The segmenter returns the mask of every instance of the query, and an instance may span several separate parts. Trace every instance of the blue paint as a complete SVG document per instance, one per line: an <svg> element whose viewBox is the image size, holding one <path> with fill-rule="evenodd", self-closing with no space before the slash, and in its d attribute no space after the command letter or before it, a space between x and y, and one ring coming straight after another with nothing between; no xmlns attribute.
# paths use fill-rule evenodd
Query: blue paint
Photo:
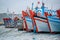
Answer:
<svg viewBox="0 0 60 40"><path fill-rule="evenodd" d="M36 14L40 11L40 13L41 11L43 16L44 14L44 9L45 11L44 3L42 3L41 9L43 10L37 10L40 8L37 7L35 8Z"/></svg>
<svg viewBox="0 0 60 40"><path fill-rule="evenodd" d="M44 8L44 4L43 2L41 7L42 11L42 15L44 15L44 11L45 7Z"/></svg>
<svg viewBox="0 0 60 40"><path fill-rule="evenodd" d="M34 33L36 33L36 26L34 24Z"/></svg>
<svg viewBox="0 0 60 40"><path fill-rule="evenodd" d="M28 17L24 17L26 18L26 21L31 22L32 22L33 25L34 23L34 21ZM34 25L34 31L32 32L36 33L36 25Z"/></svg>
<svg viewBox="0 0 60 40"><path fill-rule="evenodd" d="M33 20L32 21L33 25L34 24L33 32L36 33L36 26Z"/></svg>
<svg viewBox="0 0 60 40"><path fill-rule="evenodd" d="M45 7L43 1L42 3L41 10L39 10L38 5L36 8L35 6L35 11L36 15L39 11L41 12L42 16L44 16L44 12L48 12L50 14L54 13L55 15L56 11L50 9L49 11L48 7ZM34 10L33 7L34 3L32 3L32 10Z"/></svg>
<svg viewBox="0 0 60 40"><path fill-rule="evenodd" d="M25 17L26 21L32 22L32 19L28 17Z"/></svg>
<svg viewBox="0 0 60 40"><path fill-rule="evenodd" d="M60 23L60 19L55 16L48 16L48 20L52 22Z"/></svg>
<svg viewBox="0 0 60 40"><path fill-rule="evenodd" d="M25 21L32 22L32 20L28 20L28 19Z"/></svg>
<svg viewBox="0 0 60 40"><path fill-rule="evenodd" d="M38 7L35 8L36 14L38 13Z"/></svg>

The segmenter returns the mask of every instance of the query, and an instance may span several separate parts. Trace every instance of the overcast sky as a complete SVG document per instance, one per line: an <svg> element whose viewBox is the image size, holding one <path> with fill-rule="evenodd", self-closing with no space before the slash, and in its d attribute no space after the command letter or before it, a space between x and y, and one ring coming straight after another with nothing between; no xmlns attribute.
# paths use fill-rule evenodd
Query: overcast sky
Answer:
<svg viewBox="0 0 60 40"><path fill-rule="evenodd" d="M21 13L21 11L26 9L27 7L27 6L31 8L31 5L34 1L34 8L37 4L37 1L40 1L40 5L38 6L42 6L41 5L42 0L0 0L0 13L4 13L5 12L6 13L7 12L7 8L8 8L10 12L14 12L13 11L18 14L19 13ZM44 5L49 8L50 10L51 8L55 10L60 9L60 0L44 0L42 1L46 4Z"/></svg>

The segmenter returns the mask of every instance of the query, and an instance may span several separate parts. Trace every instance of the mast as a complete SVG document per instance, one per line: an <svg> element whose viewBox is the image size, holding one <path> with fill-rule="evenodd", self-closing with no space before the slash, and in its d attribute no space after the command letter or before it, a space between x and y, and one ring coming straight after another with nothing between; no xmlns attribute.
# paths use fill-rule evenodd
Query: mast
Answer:
<svg viewBox="0 0 60 40"><path fill-rule="evenodd" d="M42 6L41 7L42 11L42 15L44 15L44 10L45 6L44 5L43 0L42 1Z"/></svg>

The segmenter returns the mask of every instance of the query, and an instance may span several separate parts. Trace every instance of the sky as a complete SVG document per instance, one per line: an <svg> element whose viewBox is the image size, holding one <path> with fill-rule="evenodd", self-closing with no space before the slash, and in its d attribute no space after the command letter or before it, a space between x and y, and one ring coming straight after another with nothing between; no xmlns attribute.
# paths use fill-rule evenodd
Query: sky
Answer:
<svg viewBox="0 0 60 40"><path fill-rule="evenodd" d="M27 9L27 5L30 9L33 2L34 3L34 7L38 6L37 5L37 2L40 1L40 5L39 6L41 7L42 0L0 0L0 13L6 13L8 8L10 13L11 11L11 13L14 12L17 14L21 14L22 9L23 10L26 10ZM55 10L60 9L60 0L44 0L42 1L46 4L44 5L49 8L50 9L51 9Z"/></svg>

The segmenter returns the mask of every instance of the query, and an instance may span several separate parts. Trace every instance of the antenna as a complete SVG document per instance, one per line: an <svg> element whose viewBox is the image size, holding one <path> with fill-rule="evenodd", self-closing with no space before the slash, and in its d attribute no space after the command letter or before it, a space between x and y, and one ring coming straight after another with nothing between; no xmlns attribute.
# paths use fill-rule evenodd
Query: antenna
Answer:
<svg viewBox="0 0 60 40"><path fill-rule="evenodd" d="M52 5L50 10L51 12L52 14Z"/></svg>
<svg viewBox="0 0 60 40"><path fill-rule="evenodd" d="M42 4L43 2L43 0L42 0Z"/></svg>
<svg viewBox="0 0 60 40"><path fill-rule="evenodd" d="M7 7L7 14L6 12L7 16L8 17L10 18L9 13L9 9Z"/></svg>
<svg viewBox="0 0 60 40"><path fill-rule="evenodd" d="M34 3L32 3L32 11L33 9Z"/></svg>
<svg viewBox="0 0 60 40"><path fill-rule="evenodd" d="M7 7L7 13L9 13L9 9Z"/></svg>

